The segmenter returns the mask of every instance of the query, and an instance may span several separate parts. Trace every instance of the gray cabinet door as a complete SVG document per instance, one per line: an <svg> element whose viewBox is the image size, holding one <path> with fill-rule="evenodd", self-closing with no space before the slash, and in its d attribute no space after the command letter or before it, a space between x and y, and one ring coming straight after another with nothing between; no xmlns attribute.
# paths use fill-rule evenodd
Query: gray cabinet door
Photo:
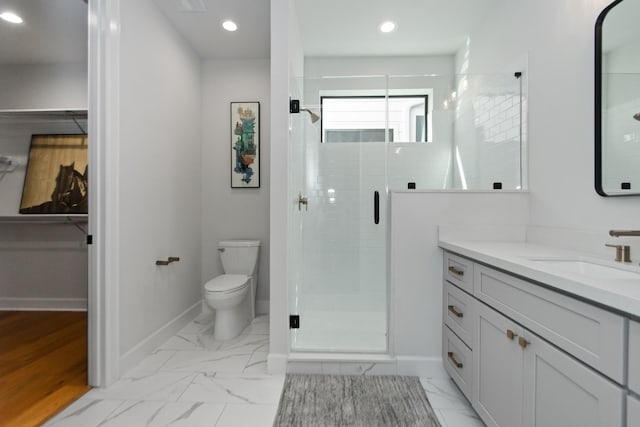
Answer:
<svg viewBox="0 0 640 427"><path fill-rule="evenodd" d="M629 340L628 363L628 388L637 394L640 394L640 323L636 321L629 321Z"/></svg>
<svg viewBox="0 0 640 427"><path fill-rule="evenodd" d="M635 396L631 394L627 396L627 427L640 426L640 400Z"/></svg>
<svg viewBox="0 0 640 427"><path fill-rule="evenodd" d="M477 318L473 355L474 365L474 383L473 406L487 426L517 427L522 425L523 350L518 344L518 337L522 335L522 328L497 312L482 303L478 303L476 308Z"/></svg>
<svg viewBox="0 0 640 427"><path fill-rule="evenodd" d="M524 350L525 357L524 378L524 427L560 426L605 427L623 426L623 410L624 392L622 388L595 371L562 352L529 331L525 331L527 344Z"/></svg>

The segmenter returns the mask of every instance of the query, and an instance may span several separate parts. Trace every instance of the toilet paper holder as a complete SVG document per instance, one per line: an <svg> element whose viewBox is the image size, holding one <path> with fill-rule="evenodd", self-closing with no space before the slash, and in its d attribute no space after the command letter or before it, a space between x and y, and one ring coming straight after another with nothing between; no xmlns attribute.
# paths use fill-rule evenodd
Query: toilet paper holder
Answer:
<svg viewBox="0 0 640 427"><path fill-rule="evenodd" d="M177 262L180 261L180 258L171 256L172 257L168 257L167 260L157 260L155 264L158 266L164 266L168 265L173 262Z"/></svg>

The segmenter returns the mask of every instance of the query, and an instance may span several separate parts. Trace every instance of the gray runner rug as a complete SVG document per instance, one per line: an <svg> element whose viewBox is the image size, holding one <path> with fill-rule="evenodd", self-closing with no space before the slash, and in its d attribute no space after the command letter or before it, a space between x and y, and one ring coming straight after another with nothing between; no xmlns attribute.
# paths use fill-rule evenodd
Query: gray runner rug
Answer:
<svg viewBox="0 0 640 427"><path fill-rule="evenodd" d="M314 427L353 426L372 427L377 426L410 427L441 427L417 377L393 376L349 376L327 375L295 375L287 374L273 427Z"/></svg>

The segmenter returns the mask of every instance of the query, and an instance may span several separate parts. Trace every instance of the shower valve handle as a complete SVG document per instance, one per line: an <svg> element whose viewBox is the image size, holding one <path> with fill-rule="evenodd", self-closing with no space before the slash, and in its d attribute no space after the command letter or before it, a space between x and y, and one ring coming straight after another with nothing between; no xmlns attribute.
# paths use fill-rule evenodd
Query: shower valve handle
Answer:
<svg viewBox="0 0 640 427"><path fill-rule="evenodd" d="M300 212L303 204L305 207L305 211L309 210L308 209L308 199L307 197L303 197L301 193L299 193L298 198L298 207Z"/></svg>

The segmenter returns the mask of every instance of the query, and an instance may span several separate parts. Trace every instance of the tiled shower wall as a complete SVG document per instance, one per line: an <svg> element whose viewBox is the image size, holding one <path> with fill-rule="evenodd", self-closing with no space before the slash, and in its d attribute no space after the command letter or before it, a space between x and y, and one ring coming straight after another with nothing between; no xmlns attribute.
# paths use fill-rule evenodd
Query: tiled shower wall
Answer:
<svg viewBox="0 0 640 427"><path fill-rule="evenodd" d="M454 144L452 150L454 173L454 188L467 189L492 189L495 183L502 183L502 189L519 189L523 186L521 169L524 147L521 136L526 134L525 107L521 90L521 79L512 74L497 74L493 75L460 75L457 87L456 116L454 123Z"/></svg>

